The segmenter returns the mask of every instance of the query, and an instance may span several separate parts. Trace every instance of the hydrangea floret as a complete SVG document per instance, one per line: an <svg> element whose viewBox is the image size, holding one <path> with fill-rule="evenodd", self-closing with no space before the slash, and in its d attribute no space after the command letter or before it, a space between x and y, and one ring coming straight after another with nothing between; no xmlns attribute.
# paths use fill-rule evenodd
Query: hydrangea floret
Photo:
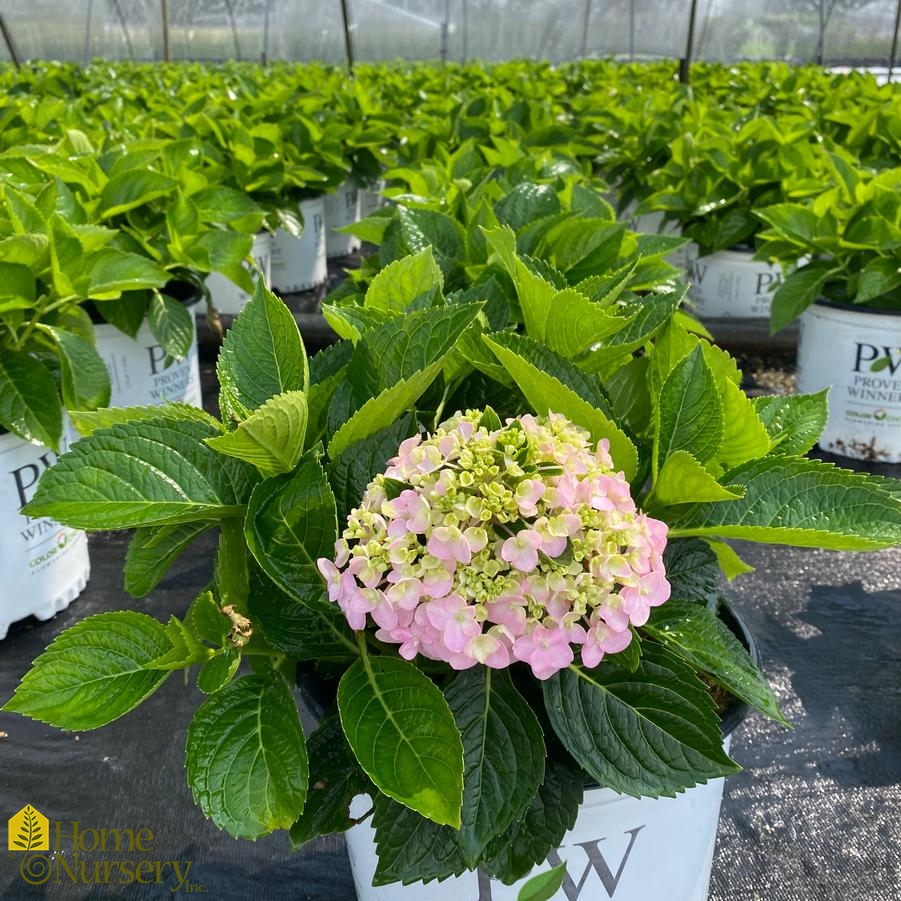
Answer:
<svg viewBox="0 0 901 901"><path fill-rule="evenodd" d="M407 660L422 655L462 670L479 663L495 668L526 662L537 679L545 679L574 662L577 650L585 667L596 667L607 653L623 652L633 638L630 628L647 622L651 608L666 602L670 593L662 559L668 526L638 511L623 473L615 471L606 438L592 447L589 434L561 415L524 415L501 424L493 414L471 411L453 416L428 437L415 436L405 440L385 471L371 481L336 545L334 561L322 557L317 563L328 584L329 595L357 631L374 623L378 640L399 645L399 654Z"/></svg>

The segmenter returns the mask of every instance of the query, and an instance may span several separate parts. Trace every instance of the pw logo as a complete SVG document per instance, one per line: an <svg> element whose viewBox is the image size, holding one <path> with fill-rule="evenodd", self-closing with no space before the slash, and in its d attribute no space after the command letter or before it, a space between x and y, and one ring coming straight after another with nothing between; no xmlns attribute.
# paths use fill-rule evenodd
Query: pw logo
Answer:
<svg viewBox="0 0 901 901"><path fill-rule="evenodd" d="M49 820L38 811L30 805L27 805L8 821L8 851L30 851L49 850Z"/></svg>

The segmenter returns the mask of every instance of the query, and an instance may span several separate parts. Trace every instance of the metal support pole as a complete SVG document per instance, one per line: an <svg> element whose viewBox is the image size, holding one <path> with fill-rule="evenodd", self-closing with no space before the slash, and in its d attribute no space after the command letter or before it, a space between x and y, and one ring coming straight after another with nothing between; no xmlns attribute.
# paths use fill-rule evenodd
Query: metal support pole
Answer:
<svg viewBox="0 0 901 901"><path fill-rule="evenodd" d="M232 0L225 0L225 3L230 23L235 51L235 58L239 60L241 59L241 54L238 31L233 7Z"/></svg>
<svg viewBox="0 0 901 901"><path fill-rule="evenodd" d="M679 75L679 79L681 83L686 84L690 83L690 68L693 50L695 26L697 13L697 0L692 0L691 4L687 39L686 46L685 57L680 60Z"/></svg>
<svg viewBox="0 0 901 901"><path fill-rule="evenodd" d="M462 30L462 38L461 61L465 64L468 54L468 0L462 0L462 5L461 14L462 20L461 24Z"/></svg>
<svg viewBox="0 0 901 901"><path fill-rule="evenodd" d="M354 55L353 44L351 34L351 19L349 9L348 0L340 0L342 18L344 34L346 60L349 74L353 75L354 59Z"/></svg>
<svg viewBox="0 0 901 901"><path fill-rule="evenodd" d="M819 0L818 6L819 24L819 29L816 53L816 62L819 66L823 64L825 36L825 30L826 26L825 19L825 0Z"/></svg>
<svg viewBox="0 0 901 901"><path fill-rule="evenodd" d="M635 51L635 33L636 15L635 6L636 0L630 0L629 5L629 34L628 38L629 44L629 57L630 61L634 61Z"/></svg>
<svg viewBox="0 0 901 901"><path fill-rule="evenodd" d="M891 83L893 79L893 72L896 63L899 33L899 25L901 25L901 0L898 0L895 17L893 36L890 53L888 75L888 82Z"/></svg>
<svg viewBox="0 0 901 901"><path fill-rule="evenodd" d="M0 13L0 30L9 53L12 60L17 69L21 67L21 59L9 28L4 17Z"/></svg>
<svg viewBox="0 0 901 901"><path fill-rule="evenodd" d="M261 61L264 66L268 65L269 57L270 25L270 12L271 14L270 0L265 0L264 5L263 40L263 47L261 57Z"/></svg>
<svg viewBox="0 0 901 901"><path fill-rule="evenodd" d="M584 16L582 34L580 54L580 58L584 59L587 53L589 24L592 10L592 0L586 0L584 12Z"/></svg>
<svg viewBox="0 0 901 901"><path fill-rule="evenodd" d="M88 0L87 5L85 33L84 56L83 62L86 67L89 64L91 56L92 40L92 26L93 0Z"/></svg>
<svg viewBox="0 0 901 901"><path fill-rule="evenodd" d="M166 63L170 62L170 45L169 22L168 0L160 0L161 4L161 18L163 46L163 58Z"/></svg>
<svg viewBox="0 0 901 901"><path fill-rule="evenodd" d="M442 64L446 64L448 56L448 52L450 16L450 0L445 0L444 9L444 17L441 23L440 30L440 56Z"/></svg>
<svg viewBox="0 0 901 901"><path fill-rule="evenodd" d="M129 57L133 62L134 58L134 52L133 47L128 29L126 20L120 4L119 0L113 0L114 6L124 35Z"/></svg>

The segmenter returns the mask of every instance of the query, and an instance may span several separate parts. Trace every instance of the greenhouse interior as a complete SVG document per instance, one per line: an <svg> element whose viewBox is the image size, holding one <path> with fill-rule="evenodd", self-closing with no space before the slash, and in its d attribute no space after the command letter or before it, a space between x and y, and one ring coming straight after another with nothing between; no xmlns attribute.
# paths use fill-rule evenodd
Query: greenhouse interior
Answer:
<svg viewBox="0 0 901 901"><path fill-rule="evenodd" d="M8 833L0 897L14 901L150 901L193 893L228 901L897 901L901 896L901 653L901 175L900 0L765 0L755 8L720 0L1 0L0 39L0 514L7 522L0 544L0 790Z"/></svg>

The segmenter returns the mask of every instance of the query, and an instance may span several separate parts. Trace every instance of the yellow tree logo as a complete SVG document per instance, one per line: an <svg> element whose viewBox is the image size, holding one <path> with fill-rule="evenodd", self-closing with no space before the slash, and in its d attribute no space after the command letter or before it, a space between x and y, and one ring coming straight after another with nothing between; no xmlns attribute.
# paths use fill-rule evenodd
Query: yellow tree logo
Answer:
<svg viewBox="0 0 901 901"><path fill-rule="evenodd" d="M29 804L27 805L8 821L8 850L13 851L32 851L49 850L49 820Z"/></svg>

